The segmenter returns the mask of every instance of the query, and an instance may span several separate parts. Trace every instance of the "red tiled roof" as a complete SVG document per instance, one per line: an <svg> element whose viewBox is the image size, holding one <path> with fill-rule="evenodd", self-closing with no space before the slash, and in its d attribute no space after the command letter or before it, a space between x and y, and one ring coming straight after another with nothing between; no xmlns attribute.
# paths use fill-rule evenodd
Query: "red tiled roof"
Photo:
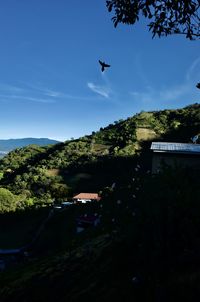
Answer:
<svg viewBox="0 0 200 302"><path fill-rule="evenodd" d="M100 198L98 194L99 193L80 193L76 195L72 198L75 199L95 199L99 200Z"/></svg>

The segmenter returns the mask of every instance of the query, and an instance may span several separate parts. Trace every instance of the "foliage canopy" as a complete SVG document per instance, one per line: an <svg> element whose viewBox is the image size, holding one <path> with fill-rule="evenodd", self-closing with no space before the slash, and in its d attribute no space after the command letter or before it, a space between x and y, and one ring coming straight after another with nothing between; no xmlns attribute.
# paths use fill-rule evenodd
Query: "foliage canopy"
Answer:
<svg viewBox="0 0 200 302"><path fill-rule="evenodd" d="M13 194L8 190L4 188L0 188L0 212L4 212L15 211L16 207L17 199L15 195Z"/></svg>
<svg viewBox="0 0 200 302"><path fill-rule="evenodd" d="M132 163L127 162L128 158L133 159L139 154L142 147L142 141L150 139L144 137L144 131L152 134L150 140L157 138L166 141L191 142L190 138L199 133L200 125L200 104L194 104L184 108L175 110L167 110L147 112L142 112L126 119L117 121L87 136L48 147L30 146L12 151L0 160L0 170L2 177L0 180L0 188L6 188L18 198L18 203L13 205L18 208L22 208L46 205L50 205L54 201L59 202L71 197L73 193L82 190L97 192L115 181L117 176L122 181L131 169ZM13 210L8 203L7 210Z"/></svg>
<svg viewBox="0 0 200 302"><path fill-rule="evenodd" d="M143 16L151 21L148 25L150 31L152 32L153 36L166 36L172 34L182 34L186 36L189 40L195 39L199 39L200 35L200 17L199 12L200 4L200 0L191 1L173 0L142 0L138 1L134 0L109 0L105 2L109 12L114 11L114 15L112 19L115 27L120 23L129 24L134 24Z"/></svg>

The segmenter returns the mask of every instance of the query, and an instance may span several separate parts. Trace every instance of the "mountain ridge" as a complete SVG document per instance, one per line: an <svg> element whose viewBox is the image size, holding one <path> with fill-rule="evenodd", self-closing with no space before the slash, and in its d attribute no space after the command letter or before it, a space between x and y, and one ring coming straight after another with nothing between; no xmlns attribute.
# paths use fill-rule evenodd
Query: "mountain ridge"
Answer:
<svg viewBox="0 0 200 302"><path fill-rule="evenodd" d="M50 145L58 143L60 143L60 141L55 140L47 138L40 138L26 137L28 138L6 139L0 139L0 151L4 151L8 152L13 150L16 148L21 148L30 145L37 145L41 146Z"/></svg>

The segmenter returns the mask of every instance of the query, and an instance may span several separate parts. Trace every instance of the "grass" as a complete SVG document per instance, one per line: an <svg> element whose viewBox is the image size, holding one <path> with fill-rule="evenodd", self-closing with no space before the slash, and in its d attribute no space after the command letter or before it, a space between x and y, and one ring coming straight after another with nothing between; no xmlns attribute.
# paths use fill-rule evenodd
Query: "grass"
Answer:
<svg viewBox="0 0 200 302"><path fill-rule="evenodd" d="M156 133L153 129L145 128L140 128L140 127L136 129L137 141L141 141L150 140L154 139L158 137Z"/></svg>
<svg viewBox="0 0 200 302"><path fill-rule="evenodd" d="M46 175L49 176L59 176L60 174L60 169L50 169L46 171Z"/></svg>

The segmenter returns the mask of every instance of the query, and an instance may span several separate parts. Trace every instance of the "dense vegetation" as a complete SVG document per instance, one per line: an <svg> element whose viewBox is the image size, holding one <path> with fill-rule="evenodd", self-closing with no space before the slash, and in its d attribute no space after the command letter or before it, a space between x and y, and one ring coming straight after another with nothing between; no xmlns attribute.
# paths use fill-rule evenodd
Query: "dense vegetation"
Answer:
<svg viewBox="0 0 200 302"><path fill-rule="evenodd" d="M199 0L188 1L170 0L165 1L157 0L158 1L152 0L139 0L141 1L132 0L128 1L124 0L107 0L106 3L109 12L113 11L114 15L112 19L114 23L115 27L120 23L129 24L127 25L134 24L138 21L143 17L149 20L148 26L153 35L158 37L171 35L172 34L180 34L184 35L191 40L197 39L200 37L199 22L199 9L200 5Z"/></svg>
<svg viewBox="0 0 200 302"><path fill-rule="evenodd" d="M10 203L11 209L20 208L24 208L28 206L48 205L55 201L58 202L64 199L71 197L73 193L81 190L86 191L100 191L105 187L111 184L115 175L120 178L123 174L123 166L122 162L129 156L139 156L141 151L142 141L137 136L137 130L143 128L147 132L151 130L155 135L155 139L185 142L190 142L190 138L199 132L200 116L200 104L195 104L182 109L147 112L142 112L125 120L118 121L89 135L76 140L72 140L62 143L47 147L43 147L32 145L22 148L18 148L11 152L0 161L0 171L1 173L0 186L12 192L17 198L17 204L14 200L15 207Z"/></svg>
<svg viewBox="0 0 200 302"><path fill-rule="evenodd" d="M184 168L174 169L166 167L160 174L152 176L149 172L151 165L150 142L138 137L138 128L153 133L156 140L190 142L190 138L200 132L200 105L196 104L179 110L167 110L156 112L143 112L127 119L119 121L88 136L46 148L33 146L15 150L1 161L1 170L3 174L1 179L0 200L3 211L11 211L2 215L0 236L2 245L4 236L13 240L19 246L30 242L39 223L48 213L48 207L40 207L71 196L73 192L100 191L102 198L100 202L84 205L74 205L69 208L57 212L47 221L38 239L27 248L31 258L0 275L0 298L2 302L40 301L41 297L50 301L120 301L190 301L199 296L199 276L200 231L199 220L200 214L199 197L200 193L199 180L199 172ZM94 213L100 216L100 226L95 227L76 235L76 219L79 215ZM25 207L26 211L13 211ZM8 242L3 246L11 246Z"/></svg>

